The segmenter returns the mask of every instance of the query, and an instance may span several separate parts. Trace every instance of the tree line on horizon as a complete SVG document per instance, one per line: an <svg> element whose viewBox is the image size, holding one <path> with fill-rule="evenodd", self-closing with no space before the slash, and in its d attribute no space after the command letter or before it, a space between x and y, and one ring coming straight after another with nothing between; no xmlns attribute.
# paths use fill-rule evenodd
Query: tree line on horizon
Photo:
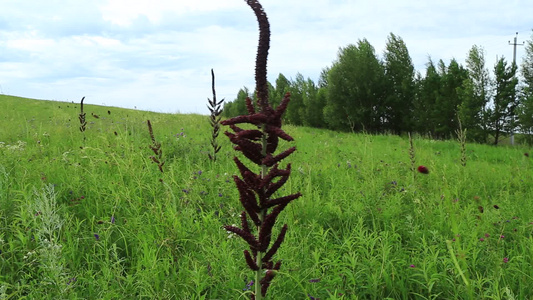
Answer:
<svg viewBox="0 0 533 300"><path fill-rule="evenodd" d="M491 71L487 66L484 49L476 44L469 51L464 66L454 59L447 64L441 59L436 63L429 57L424 75L416 71L403 38L390 33L382 58L378 57L373 46L365 39L341 48L335 61L330 66L323 69L316 84L311 78L305 79L299 72L293 80L280 73L274 85L269 82L270 99L274 107L278 105L286 92L291 92L291 102L284 116L284 121L290 124L344 131L365 132L377 134L390 133L400 135L407 133L416 133L438 139L452 139L460 128L467 129L467 139L472 142L497 144L512 132L518 132L526 143L533 145L533 37L526 42L526 54L522 62L520 73L515 63L499 57ZM255 94L246 87L242 87L234 101L225 103L222 115L227 118L246 114L245 98L250 97L255 101Z"/></svg>

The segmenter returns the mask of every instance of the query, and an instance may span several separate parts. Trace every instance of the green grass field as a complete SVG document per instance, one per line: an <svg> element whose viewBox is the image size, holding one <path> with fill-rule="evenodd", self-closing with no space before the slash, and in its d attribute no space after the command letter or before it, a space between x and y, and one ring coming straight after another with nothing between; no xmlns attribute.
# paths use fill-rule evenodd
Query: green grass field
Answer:
<svg viewBox="0 0 533 300"><path fill-rule="evenodd" d="M215 164L208 159L211 129L207 116L163 114L84 104L88 124L84 133L79 130L79 103L41 101L0 95L0 299L248 299L247 284L253 277L241 254L248 247L241 239L227 233L221 226L239 223L240 203L231 175L239 173L231 158L237 154L223 134L219 138L222 148ZM342 133L311 128L283 126L294 139L298 151L281 164L291 163L293 172L282 194L302 192L303 196L292 203L282 212L279 222L289 224L287 236L275 258L284 262L267 295L269 299L533 299L533 164L525 147L498 147L466 144L467 165L462 167L460 145L457 141L434 141L415 137L416 165L428 166L428 175L412 171L407 137ZM151 159L151 141L146 122L150 119L156 140L161 143L164 174Z"/></svg>

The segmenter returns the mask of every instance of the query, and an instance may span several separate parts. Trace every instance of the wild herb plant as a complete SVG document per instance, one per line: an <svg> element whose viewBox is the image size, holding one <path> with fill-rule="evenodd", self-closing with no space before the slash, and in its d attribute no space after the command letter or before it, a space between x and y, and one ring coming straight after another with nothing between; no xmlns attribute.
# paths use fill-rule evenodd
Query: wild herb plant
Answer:
<svg viewBox="0 0 533 300"><path fill-rule="evenodd" d="M158 168L161 173L164 173L163 168L163 167L165 163L162 159L162 154L161 143L157 142L156 141L153 132L152 126L150 120L147 120L147 124L149 132L149 133L152 143L149 147L154 153L154 155L150 156L150 158L153 162L157 164Z"/></svg>
<svg viewBox="0 0 533 300"><path fill-rule="evenodd" d="M464 168L466 165L467 160L466 151L466 144L467 132L467 128L463 129L461 121L458 117L458 121L459 127L456 131L457 137L457 139L460 145L461 155L461 164Z"/></svg>
<svg viewBox="0 0 533 300"><path fill-rule="evenodd" d="M83 141L85 142L86 137L84 131L85 133L87 123L86 120L86 114L83 109L83 102L85 98L84 96L81 100L80 105L80 111L79 116L80 128L79 126L80 132L84 133L83 134Z"/></svg>
<svg viewBox="0 0 533 300"><path fill-rule="evenodd" d="M34 191L34 201L30 203L30 212L33 213L33 227L35 231L34 237L39 246L35 255L37 255L36 261L42 273L42 284L46 285L50 285L53 289L57 289L58 295L64 295L68 288L65 284L67 275L64 258L62 254L63 248L60 238L60 233L63 228L64 220L60 214L56 199L57 195L52 184L48 184L40 191ZM27 254L26 258L33 261L32 254Z"/></svg>
<svg viewBox="0 0 533 300"><path fill-rule="evenodd" d="M216 154L220 151L221 147L218 143L217 139L219 134L220 128L220 124L222 109L221 104L225 101L222 99L218 103L216 99L215 82L215 77L213 69L211 69L212 81L212 86L213 98L212 100L208 98L208 108L210 111L210 124L212 128L211 141L210 143L213 149L213 153L208 153L209 159L216 162Z"/></svg>
<svg viewBox="0 0 533 300"><path fill-rule="evenodd" d="M411 134L412 133L408 133L409 143L409 155L411 166L411 170L414 174L414 172L416 168L416 151L414 145L413 138Z"/></svg>
<svg viewBox="0 0 533 300"><path fill-rule="evenodd" d="M251 299L261 299L265 297L272 280L281 266L281 261L273 262L273 258L284 239L288 228L287 224L283 225L275 241L271 245L273 229L279 215L290 202L301 196L298 192L287 196L275 197L275 193L287 182L291 172L291 167L289 163L286 169L279 169L279 162L294 152L297 148L293 147L275 155L280 139L293 142L293 138L281 129L282 125L281 118L290 100L290 93L286 94L278 107L274 110L269 103L267 79L267 60L270 38L270 30L267 16L259 2L254 0L246 0L247 4L251 7L257 18L259 25L259 43L257 52L255 73L257 100L257 112L250 98L246 99L248 115L243 115L221 122L221 124L230 126L234 133L224 132L235 146L235 150L239 151L252 163L259 167L259 172L255 172L248 168L239 158L235 157L234 160L241 174L241 179L237 175L233 177L240 196L240 201L245 210L240 214L241 222L241 227L225 225L225 229L238 235L248 243L250 251L244 249L244 257L249 268L255 272L255 292L251 292ZM252 124L257 129L246 129L236 126L238 124ZM249 219L256 228L250 228Z"/></svg>

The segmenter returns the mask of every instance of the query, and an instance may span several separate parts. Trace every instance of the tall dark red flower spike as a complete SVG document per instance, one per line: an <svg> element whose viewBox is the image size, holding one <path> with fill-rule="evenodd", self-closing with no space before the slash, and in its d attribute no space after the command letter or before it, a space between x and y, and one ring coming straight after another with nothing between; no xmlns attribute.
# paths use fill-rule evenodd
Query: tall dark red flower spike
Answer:
<svg viewBox="0 0 533 300"><path fill-rule="evenodd" d="M287 141L293 141L292 137L282 130L282 116L285 111L290 100L290 94L286 93L279 106L275 109L270 106L268 98L267 72L266 68L270 37L269 23L265 12L257 0L245 0L256 15L259 25L259 41L256 62L255 76L256 84L257 102L255 107L250 98L246 99L248 114L235 117L220 123L229 126L233 132L224 132L234 145L234 149L240 152L255 165L259 166L259 173L254 172L236 157L234 159L241 176L234 176L234 180L240 195L240 201L245 210L241 214L241 226L223 226L226 230L235 233L248 243L250 251L244 250L245 259L250 269L256 272L256 288L252 295L252 299L260 299L264 297L271 282L281 265L281 260L274 264L272 259L283 241L288 228L285 223L276 238L272 243L272 231L278 216L289 203L302 195L298 193L279 197L273 195L287 182L291 172L291 164L287 165L286 169L279 169L279 162L295 151L293 147L276 154L280 138ZM250 123L254 129L243 129L237 125ZM249 225L249 222L256 226L253 230Z"/></svg>

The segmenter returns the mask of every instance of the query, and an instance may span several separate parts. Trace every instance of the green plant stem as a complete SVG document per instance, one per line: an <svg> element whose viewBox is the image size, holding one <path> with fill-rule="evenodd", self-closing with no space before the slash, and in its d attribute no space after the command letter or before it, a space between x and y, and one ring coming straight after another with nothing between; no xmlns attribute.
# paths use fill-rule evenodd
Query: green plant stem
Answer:
<svg viewBox="0 0 533 300"><path fill-rule="evenodd" d="M257 256L256 261L258 268L255 275L255 300L261 300L262 298L260 280L261 282L261 274L263 273L262 266L262 252L257 250ZM267 139L266 126L263 124L261 128L262 134L263 132L262 139L262 153L263 157L266 157L267 151ZM268 167L264 163L261 167L261 178L263 179L266 175L268 171ZM268 209L263 209L259 217L261 225L264 220ZM257 227L257 233L260 230L260 226Z"/></svg>
<svg viewBox="0 0 533 300"><path fill-rule="evenodd" d="M256 300L260 300L262 299L261 288L261 283L260 285L262 270L262 253L263 252L257 251L257 256L256 261L258 268L255 275L255 298ZM264 218L264 209L259 217L261 222L263 222ZM260 228L261 227L257 227L258 232Z"/></svg>
<svg viewBox="0 0 533 300"><path fill-rule="evenodd" d="M450 240L446 240L446 242L450 255L455 266L460 275L464 282L467 287L469 286L469 282L465 276L461 268L460 267L456 257Z"/></svg>

